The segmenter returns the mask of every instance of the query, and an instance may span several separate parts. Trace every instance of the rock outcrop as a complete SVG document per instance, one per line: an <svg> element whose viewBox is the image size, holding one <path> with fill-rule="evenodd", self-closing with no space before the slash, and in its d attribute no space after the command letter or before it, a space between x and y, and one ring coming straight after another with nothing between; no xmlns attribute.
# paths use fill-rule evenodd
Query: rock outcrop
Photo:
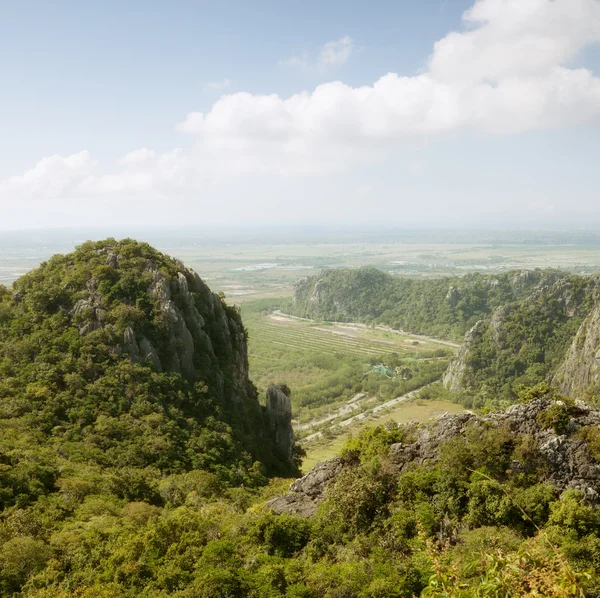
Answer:
<svg viewBox="0 0 600 598"><path fill-rule="evenodd" d="M471 413L447 414L432 422L423 425L409 424L411 442L393 444L390 448L389 457L391 464L401 473L410 466L435 463L439 457L441 447L451 439L466 435L468 428L479 427L483 430L490 426L507 429L516 439L525 436L532 438L543 462L539 471L544 471L544 482L550 483L560 492L571 488L581 490L590 501L600 502L600 463L595 460L585 442L576 435L577 430L585 426L593 426L600 429L600 412L578 401L575 408L571 408L571 417L566 435L557 435L552 428L543 428L537 418L554 403L547 399L538 399L526 404L515 404L505 411L481 417ZM333 481L345 466L338 457L318 465L306 475L292 483L289 494L270 501L267 506L277 513L293 513L307 517L312 515L325 498L328 484ZM515 460L511 465L511 469L519 471L522 465Z"/></svg>
<svg viewBox="0 0 600 598"><path fill-rule="evenodd" d="M467 360L471 347L483 333L484 329L484 322L480 320L467 333L463 342L458 351L456 356L449 365L443 377L443 383L446 388L453 391L459 390L463 384L463 379L467 370Z"/></svg>
<svg viewBox="0 0 600 598"><path fill-rule="evenodd" d="M276 385L272 385L267 389L266 404L267 415L271 430L275 438L277 446L283 455L289 460L291 460L294 446L294 435L291 421L292 415L291 401L280 386Z"/></svg>
<svg viewBox="0 0 600 598"><path fill-rule="evenodd" d="M303 477L293 482L290 487L291 493L273 499L267 503L267 508L272 509L276 514L287 513L296 514L305 517L310 517L315 513L319 505L324 500L326 485L339 474L343 467L342 461L337 457L319 464Z"/></svg>
<svg viewBox="0 0 600 598"><path fill-rule="evenodd" d="M583 395L589 388L600 384L600 306L597 306L588 316L581 325L566 354L564 360L553 378L553 384L565 395L576 397Z"/></svg>
<svg viewBox="0 0 600 598"><path fill-rule="evenodd" d="M123 332L122 349L133 361L150 363L156 371L180 373L190 379L194 378L198 367L215 365L224 354L233 358L234 377L237 383L246 386L248 382L246 339L239 315L226 306L218 295L212 292L196 273L179 262L175 262L177 271L166 274L153 259L146 259L143 278L149 281L146 291L149 298L155 305L157 327L160 328L160 344L146 332L139 329L134 322L129 323ZM84 335L112 324L106 320L108 302L98 287L98 283L92 275L85 285L85 297L78 300L68 313L79 322L79 333ZM107 247L96 251L98 257L106 254L106 264L118 275L124 264L123 257L115 250Z"/></svg>

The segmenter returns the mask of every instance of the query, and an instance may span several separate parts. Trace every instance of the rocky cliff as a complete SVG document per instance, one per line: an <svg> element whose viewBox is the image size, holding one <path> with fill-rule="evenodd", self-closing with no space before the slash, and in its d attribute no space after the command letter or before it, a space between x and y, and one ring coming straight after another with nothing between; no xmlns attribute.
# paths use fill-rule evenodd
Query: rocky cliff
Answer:
<svg viewBox="0 0 600 598"><path fill-rule="evenodd" d="M203 282L198 275L182 263L134 240L111 240L85 243L72 254L56 256L15 282L13 292L0 288L0 334L0 376L12 379L10 390L4 389L4 411L7 404L21 406L14 413L39 413L43 425L69 431L69 437L115 447L115 452L126 451L119 442L124 438L149 445L140 462L170 461L158 448L162 443L174 452L175 467L216 467L223 462L260 460L275 472L288 473L294 469L291 458L291 408L287 397L268 398L269 408L262 407L248 375L247 338L238 309L228 305ZM152 426L164 425L165 439L151 447ZM97 432L103 417L121 418L110 425L116 430ZM95 461L102 457L89 449ZM110 437L100 442L98 434Z"/></svg>
<svg viewBox="0 0 600 598"><path fill-rule="evenodd" d="M294 434L291 421L292 415L291 401L289 397L279 385L272 385L267 389L266 402L266 407L269 424L271 431L275 438L276 443L281 452L287 459L291 461L293 455L294 441Z"/></svg>
<svg viewBox="0 0 600 598"><path fill-rule="evenodd" d="M600 337L596 329L598 317L593 310L600 296L600 282L598 277L570 277L544 278L530 293L517 300L499 306L479 321L466 335L462 345L444 377L444 386L453 391L463 390L477 395L485 387L487 393L499 399L514 400L519 384L532 385L544 380L555 380L567 394L579 394L595 381L595 353L592 348Z"/></svg>
<svg viewBox="0 0 600 598"><path fill-rule="evenodd" d="M443 377L443 383L445 387L452 391L456 391L460 390L463 384L463 380L467 372L467 360L471 348L476 342L478 338L483 332L484 325L484 321L479 321L473 328L468 331L463 342L454 358L449 365Z"/></svg>
<svg viewBox="0 0 600 598"><path fill-rule="evenodd" d="M600 306L596 306L582 323L570 346L562 363L553 378L553 383L564 395L579 397L596 387L600 382Z"/></svg>
<svg viewBox="0 0 600 598"><path fill-rule="evenodd" d="M551 484L559 492L569 489L581 490L590 502L600 502L600 462L579 431L593 429L600 433L600 411L594 410L580 401L570 409L566 428L559 433L549 426L543 416L554 406L567 410L566 406L543 397L529 403L513 405L508 410L483 417L468 413L458 414L447 414L432 422L425 424L407 424L407 442L390 445L388 462L399 474L416 466L434 466L445 444L454 439L467 438L469 429L484 432L492 428L505 430L514 443L526 437L529 454L536 454L535 471L526 471L529 466L515 458L509 466L513 473L528 473L537 475L540 482ZM294 513L308 517L312 515L327 496L327 488L344 469L354 464L337 457L318 465L306 475L292 483L289 494L271 500L267 506L277 513Z"/></svg>

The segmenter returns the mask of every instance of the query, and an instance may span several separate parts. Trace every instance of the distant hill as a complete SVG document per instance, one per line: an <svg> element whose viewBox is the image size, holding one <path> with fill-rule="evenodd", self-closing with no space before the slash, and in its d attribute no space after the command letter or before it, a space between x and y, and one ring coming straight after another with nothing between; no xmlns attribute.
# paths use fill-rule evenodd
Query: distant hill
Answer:
<svg viewBox="0 0 600 598"><path fill-rule="evenodd" d="M517 271L494 275L472 274L462 277L447 277L432 279L420 279L400 278L374 268L324 270L318 275L303 279L296 283L290 308L292 315L327 320L366 322L376 322L411 332L438 336L461 341L466 332L480 319L497 307L527 295L539 284L549 284L565 275L553 270Z"/></svg>
<svg viewBox="0 0 600 598"><path fill-rule="evenodd" d="M599 277L570 275L554 270L515 271L494 275L472 274L461 278L451 277L426 280L398 278L373 268L328 270L297 282L289 309L294 315L319 319L379 323L408 331L464 341L456 359L451 365L443 381L449 389L465 394L465 403L470 406L515 401L520 384L534 385L544 380L551 382L568 394L588 397L600 380L600 369L596 362L596 342L600 337L597 309L600 284ZM587 317L585 327L577 333Z"/></svg>

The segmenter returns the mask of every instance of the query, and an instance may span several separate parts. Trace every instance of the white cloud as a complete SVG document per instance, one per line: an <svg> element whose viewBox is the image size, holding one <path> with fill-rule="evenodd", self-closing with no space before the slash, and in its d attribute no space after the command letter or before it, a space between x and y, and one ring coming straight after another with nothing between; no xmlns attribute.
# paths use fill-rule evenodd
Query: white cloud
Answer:
<svg viewBox="0 0 600 598"><path fill-rule="evenodd" d="M374 161L402 143L429 140L463 130L486 134L514 134L527 131L570 126L600 118L600 79L587 69L570 67L570 62L584 46L600 42L600 0L479 0L464 16L465 31L450 33L435 44L425 72L411 77L389 72L370 85L353 87L338 81L323 84L310 91L286 97L239 92L223 96L206 112L191 112L177 128L190 136L190 147L160 154L144 147L121 158L115 173L99 174L88 152L44 158L30 172L0 182L0 198L17 196L47 197L130 194L162 197L175 195L192 197L211 184L240 176L291 175L339 172L352 169L357 162ZM352 40L347 37L325 45L318 59L324 66L342 65L352 53ZM307 58L292 59L303 65Z"/></svg>
<svg viewBox="0 0 600 598"><path fill-rule="evenodd" d="M326 67L342 65L346 63L352 54L354 47L353 39L347 35L338 40L327 42L321 51L319 57L319 65L322 67Z"/></svg>
<svg viewBox="0 0 600 598"><path fill-rule="evenodd" d="M0 182L0 198L6 197L11 199L16 197L27 196L39 199L46 199L70 194L80 181L92 173L96 165L88 151L83 151L67 156L54 155L43 158L31 169L22 175L10 177Z"/></svg>
<svg viewBox="0 0 600 598"><path fill-rule="evenodd" d="M298 67L305 69L310 69L310 62L309 57L307 52L303 52L298 56L293 56L285 60L282 60L278 63L285 66Z"/></svg>
<svg viewBox="0 0 600 598"><path fill-rule="evenodd" d="M325 43L321 49L317 57L312 60L306 50L299 55L280 62L280 64L288 66L299 67L306 70L315 69L322 71L346 64L354 50L354 43L351 37L347 35L339 39Z"/></svg>
<svg viewBox="0 0 600 598"><path fill-rule="evenodd" d="M154 151L146 148L141 148L131 152L122 157L119 161L120 165L127 166L146 163L155 158L156 155Z"/></svg>
<svg viewBox="0 0 600 598"><path fill-rule="evenodd" d="M429 72L436 80L452 85L471 82L497 82L515 78L537 77L546 75L558 66L565 65L585 46L600 41L600 3L596 0L480 0L462 16L468 31L451 33L436 43L429 64Z"/></svg>
<svg viewBox="0 0 600 598"><path fill-rule="evenodd" d="M223 78L225 79L219 81L209 82L206 85L207 88L214 90L223 90L231 88L233 85L233 81L227 78Z"/></svg>

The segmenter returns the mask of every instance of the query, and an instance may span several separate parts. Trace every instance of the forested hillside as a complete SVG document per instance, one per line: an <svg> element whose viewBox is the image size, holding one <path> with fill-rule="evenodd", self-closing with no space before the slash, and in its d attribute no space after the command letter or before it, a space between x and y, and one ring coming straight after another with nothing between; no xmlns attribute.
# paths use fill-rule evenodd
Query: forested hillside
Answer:
<svg viewBox="0 0 600 598"><path fill-rule="evenodd" d="M459 395L461 402L468 406L505 406L515 401L520 385L534 385L542 381L551 381L570 395L589 398L600 380L600 371L596 366L595 339L600 338L597 319L585 320L597 308L600 295L600 279L595 276L568 275L552 270L519 271L490 275L469 275L462 278L444 278L429 280L396 278L374 269L324 271L321 275L298 281L290 308L294 314L308 317L378 323L410 331L465 341L444 377L445 386ZM562 365L570 348L568 367ZM577 332L585 321L585 330ZM578 348L586 346L586 352L580 352Z"/></svg>
<svg viewBox="0 0 600 598"><path fill-rule="evenodd" d="M572 397L595 400L591 395L594 380L584 373L574 378L573 361L581 368L588 369L595 364L597 348L584 354L578 348L583 346L586 337L577 333L588 315L596 309L600 296L600 280L595 276L590 277L568 276L549 284L540 285L527 297L497 308L491 315L483 319L468 333L456 359L450 366L444 380L447 388L475 398L472 403L467 397L467 403L478 406L494 404L498 406L515 400L521 385L534 385L542 381L551 382ZM571 346L575 341L575 345L571 350L571 365L565 370L563 363ZM587 331L591 339L598 332L594 321Z"/></svg>
<svg viewBox="0 0 600 598"><path fill-rule="evenodd" d="M494 308L528 295L538 285L549 284L562 277L560 272L548 270L518 271L495 275L472 274L462 277L427 279L415 279L395 277L374 268L325 270L318 275L301 280L296 283L290 309L291 313L296 316L327 320L379 323L411 332L432 335L460 341L468 330L480 319L491 312Z"/></svg>

